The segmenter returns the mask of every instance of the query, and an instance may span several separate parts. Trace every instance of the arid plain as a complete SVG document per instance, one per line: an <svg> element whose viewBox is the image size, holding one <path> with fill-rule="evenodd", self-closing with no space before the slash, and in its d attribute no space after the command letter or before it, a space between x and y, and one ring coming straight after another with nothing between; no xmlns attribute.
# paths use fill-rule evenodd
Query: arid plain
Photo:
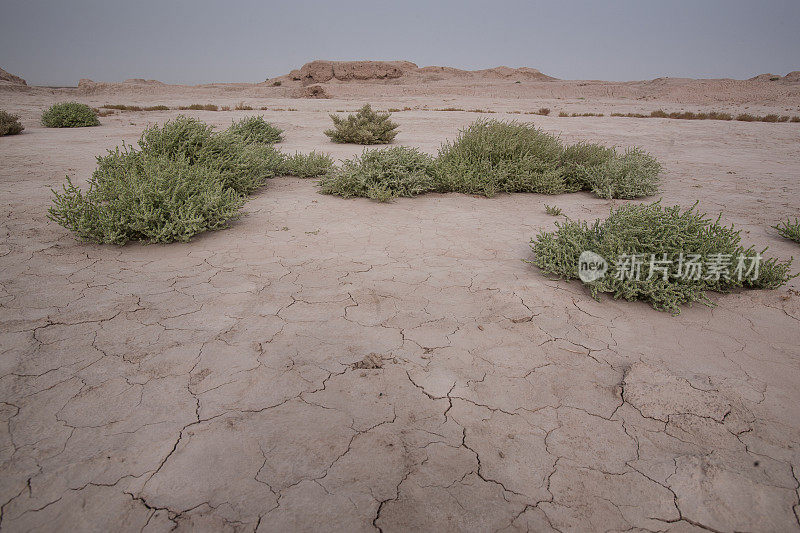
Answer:
<svg viewBox="0 0 800 533"><path fill-rule="evenodd" d="M338 160L361 154L361 146L334 144L324 135L330 113L372 104L401 125L395 142L432 153L478 117L531 122L565 140L642 147L663 162L662 202L698 208L742 229L744 240L781 259L800 255L798 245L779 236L770 226L800 213L800 124L610 117L610 112L692 111L800 115L799 77L763 76L753 80L658 80L623 83L552 80L532 70L498 69L476 73L398 65L352 65L327 80L325 64L253 85L173 86L139 80L58 89L2 84L0 108L20 115L26 131L0 139L0 505L0 528L9 530L161 531L416 530L467 531L800 531L800 277L778 290L713 294L714 308L696 304L675 317L640 302L593 299L580 283L551 280L530 264L529 239L559 220L545 213L544 203L557 205L572 219L595 220L626 201L603 200L588 193L558 195L514 194L487 198L458 194L431 194L385 203L318 194L314 181L277 176L248 200L245 216L227 229L202 235L185 244L111 246L82 243L46 217L52 193L68 177L85 186L96 157L124 142L135 143L144 127L185 113L222 128L245 116L258 114L286 131L281 151L325 151ZM66 99L93 105L185 106L195 103L229 106L231 111L116 111L94 128L46 129L37 124L43 109ZM557 117L558 113L604 113L604 117ZM549 107L549 116L527 114Z"/></svg>

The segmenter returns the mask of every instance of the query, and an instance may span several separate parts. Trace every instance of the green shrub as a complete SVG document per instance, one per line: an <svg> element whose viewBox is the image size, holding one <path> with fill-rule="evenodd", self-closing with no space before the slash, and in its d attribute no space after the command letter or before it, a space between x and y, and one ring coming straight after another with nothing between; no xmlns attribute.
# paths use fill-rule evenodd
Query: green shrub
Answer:
<svg viewBox="0 0 800 533"><path fill-rule="evenodd" d="M544 207L545 207L545 211L548 215L555 216L560 216L563 212L561 208L557 206L553 206L545 204Z"/></svg>
<svg viewBox="0 0 800 533"><path fill-rule="evenodd" d="M278 143L282 141L282 136L283 130L272 125L264 120L262 116L250 116L232 124L228 129L229 132L240 136L248 143L256 142L270 144Z"/></svg>
<svg viewBox="0 0 800 533"><path fill-rule="evenodd" d="M566 188L563 174L559 169L559 162L563 151L560 141L555 137L537 129L532 124L478 120L461 132L454 142L447 142L442 145L436 163L436 175L440 190L492 196L499 193L522 192L535 192L549 194L564 192Z"/></svg>
<svg viewBox="0 0 800 533"><path fill-rule="evenodd" d="M346 118L331 114L330 116L335 128L323 132L335 143L347 143L367 145L376 144L389 144L397 134L398 125L390 120L390 113L373 112L369 104L365 104L355 115L351 114Z"/></svg>
<svg viewBox="0 0 800 533"><path fill-rule="evenodd" d="M781 236L794 241L800 244L800 219L797 218L792 222L790 218L783 222L775 226L772 227L777 230Z"/></svg>
<svg viewBox="0 0 800 533"><path fill-rule="evenodd" d="M614 149L591 143L580 142L575 144L564 147L560 160L567 192L573 192L592 188L589 176L590 170L606 164L617 156Z"/></svg>
<svg viewBox="0 0 800 533"><path fill-rule="evenodd" d="M307 154L296 153L292 156L286 156L283 163L280 173L282 174L304 178L316 177L324 175L332 169L333 165L333 160L326 154L313 151Z"/></svg>
<svg viewBox="0 0 800 533"><path fill-rule="evenodd" d="M0 109L0 136L9 135L13 135L21 133L24 129L24 127L19 121L19 117L16 115L12 115Z"/></svg>
<svg viewBox="0 0 800 533"><path fill-rule="evenodd" d="M593 192L602 198L617 198L630 199L651 196L658 192L660 179L661 166L654 157L637 148L631 148L621 155L617 155L596 166L589 167L586 173L589 186Z"/></svg>
<svg viewBox="0 0 800 533"><path fill-rule="evenodd" d="M189 163L185 156L174 157L124 150L108 154L106 160L90 178L88 192L84 193L69 180L62 193L54 192L54 204L48 213L51 219L74 232L79 239L104 243L123 244L131 239L154 243L158 242L187 241L195 234L225 227L228 221L237 217L245 199L230 188L225 187L211 167Z"/></svg>
<svg viewBox="0 0 800 533"><path fill-rule="evenodd" d="M162 126L149 127L140 137L138 150L126 145L98 158L98 166L89 180L89 189L85 192L73 185L69 178L61 193L54 191L54 204L48 212L51 219L76 233L79 239L103 243L123 244L130 240L157 242L187 241L195 234L224 227L228 221L236 217L245 200L245 196L280 171L285 157L270 145L247 142L239 136L229 132L213 133L210 126L191 118L180 116Z"/></svg>
<svg viewBox="0 0 800 533"><path fill-rule="evenodd" d="M443 144L436 162L436 175L439 192L453 191L490 196L500 193L523 192L554 194L584 190L592 190L603 196L630 198L654 194L657 190L658 178L661 169L655 159L638 149L631 149L620 156L614 149L587 143L581 143L565 147L558 138L536 128L531 124L479 120L461 132L456 140Z"/></svg>
<svg viewBox="0 0 800 533"><path fill-rule="evenodd" d="M219 106L212 104L192 104L188 106L181 106L177 108L180 110L196 110L215 111L219 111Z"/></svg>
<svg viewBox="0 0 800 533"><path fill-rule="evenodd" d="M96 126L100 124L96 114L88 105L75 102L66 102L53 105L46 111L42 114L41 121L43 126L54 128L79 127L85 127Z"/></svg>
<svg viewBox="0 0 800 533"><path fill-rule="evenodd" d="M434 190L436 186L432 173L433 161L431 157L413 148L395 147L386 149L366 151L359 157L344 161L341 166L323 178L320 183L322 192L326 194L335 194L346 198L356 196L370 198L385 202L397 197L409 197Z"/></svg>
<svg viewBox="0 0 800 533"><path fill-rule="evenodd" d="M789 273L791 260L783 262L772 259L760 260L757 277L753 271L739 280L735 270L740 256L745 258L745 267L752 266L757 254L753 247L743 248L739 231L720 225L719 220L713 221L691 208L683 211L679 206L664 208L657 202L649 205L627 205L611 211L609 218L589 224L584 221L568 221L557 223L555 232L542 232L531 241L535 264L546 274L552 274L568 280L578 277L579 257L583 251L592 251L608 261L609 270L603 277L586 283L593 297L599 299L599 293L611 293L615 299L642 300L650 302L656 309L679 313L681 304L699 301L711 305L705 291L727 292L736 288L777 288L793 277ZM685 273L691 254L697 254L697 263L705 265L717 258L730 257L729 277L708 275L710 270L702 270L698 278L681 276L681 267ZM640 278L616 275L615 266L631 267L625 260L635 254L642 262ZM652 256L667 270L666 280L660 270L651 278L647 270Z"/></svg>

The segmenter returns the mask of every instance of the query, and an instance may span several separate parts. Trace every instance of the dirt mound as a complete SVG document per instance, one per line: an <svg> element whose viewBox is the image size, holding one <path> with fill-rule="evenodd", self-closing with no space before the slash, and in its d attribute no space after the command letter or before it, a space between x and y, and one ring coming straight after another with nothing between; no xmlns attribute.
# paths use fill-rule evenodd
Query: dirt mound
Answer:
<svg viewBox="0 0 800 533"><path fill-rule="evenodd" d="M301 98L319 98L326 99L331 97L326 91L324 86L320 84L312 84L302 88L297 96Z"/></svg>
<svg viewBox="0 0 800 533"><path fill-rule="evenodd" d="M5 82L16 85L22 85L26 86L27 85L26 81L22 78L12 74L8 72L1 68L0 69L0 81Z"/></svg>
<svg viewBox="0 0 800 533"><path fill-rule="evenodd" d="M785 76L782 78L786 81L795 82L800 82L800 71L794 71L790 72Z"/></svg>
<svg viewBox="0 0 800 533"><path fill-rule="evenodd" d="M304 84L323 83L334 79L342 81L358 80L388 79L401 77L404 73L418 70L417 64L405 61L331 61L317 60L303 65L299 70L295 70L290 73L290 78Z"/></svg>
<svg viewBox="0 0 800 533"><path fill-rule="evenodd" d="M749 78L749 81L776 81L782 79L782 77L769 73L764 73L753 77Z"/></svg>
<svg viewBox="0 0 800 533"><path fill-rule="evenodd" d="M517 68L513 68L505 66L500 66L494 68L474 71L476 74L491 78L506 79L516 78L517 79L521 78L542 81L556 80L557 78L545 75L536 69L525 67Z"/></svg>
<svg viewBox="0 0 800 533"><path fill-rule="evenodd" d="M151 80L139 78L130 78L132 79L127 79L122 83L131 84L157 85L164 85L164 83L157 80Z"/></svg>

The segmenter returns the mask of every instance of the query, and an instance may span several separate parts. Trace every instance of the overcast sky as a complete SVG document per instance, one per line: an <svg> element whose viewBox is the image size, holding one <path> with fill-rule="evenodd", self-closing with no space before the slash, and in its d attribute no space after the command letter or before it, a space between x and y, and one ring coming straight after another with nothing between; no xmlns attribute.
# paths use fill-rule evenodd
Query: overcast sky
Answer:
<svg viewBox="0 0 800 533"><path fill-rule="evenodd" d="M800 0L749 1L737 0L611 1L398 0L272 1L83 0L0 0L0 67L26 79L31 85L75 85L80 77L109 82L138 77L173 83L254 82L284 74L310 60L408 59L422 66L441 65L475 70L502 65L535 67L547 74L566 79L637 80L665 76L746 78L764 72L781 74L800 69Z"/></svg>

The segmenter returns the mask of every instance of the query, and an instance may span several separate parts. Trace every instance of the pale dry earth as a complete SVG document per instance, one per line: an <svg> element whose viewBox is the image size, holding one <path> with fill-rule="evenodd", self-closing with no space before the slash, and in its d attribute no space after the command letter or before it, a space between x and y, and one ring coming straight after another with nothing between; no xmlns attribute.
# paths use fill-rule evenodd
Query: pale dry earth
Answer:
<svg viewBox="0 0 800 533"><path fill-rule="evenodd" d="M592 299L580 284L549 280L530 265L529 239L558 220L545 214L543 204L558 204L570 218L603 217L614 203L584 193L555 196L520 194L487 199L455 194L425 196L386 204L319 195L312 180L274 178L246 204L247 215L228 229L200 236L188 244L107 246L80 243L45 217L51 191L68 175L85 185L96 156L179 112L126 112L103 118L99 128L51 131L35 124L43 108L59 100L128 104L249 103L286 131L285 152L323 150L339 158L356 155L362 148L326 142L327 113L371 102L381 108L412 108L393 116L402 127L396 142L431 152L477 116L531 121L570 142L588 140L622 147L637 144L654 153L665 165L663 202L698 207L742 228L745 240L783 258L798 254L798 247L768 226L800 212L800 125L654 119L533 117L502 112L536 109L645 111L667 105L662 101L553 99L509 96L384 96L374 90L370 99L297 100L208 88L86 93L37 89L0 92L0 108L23 115L24 134L0 139L2 227L0 247L0 502L2 530L158 531L417 530L458 531L800 531L800 303L798 279L778 290L715 295L716 308L695 305L675 318L641 303ZM221 128L252 111L188 112ZM794 109L796 102L761 101L733 108ZM431 111L444 105L499 111L493 115Z"/></svg>

